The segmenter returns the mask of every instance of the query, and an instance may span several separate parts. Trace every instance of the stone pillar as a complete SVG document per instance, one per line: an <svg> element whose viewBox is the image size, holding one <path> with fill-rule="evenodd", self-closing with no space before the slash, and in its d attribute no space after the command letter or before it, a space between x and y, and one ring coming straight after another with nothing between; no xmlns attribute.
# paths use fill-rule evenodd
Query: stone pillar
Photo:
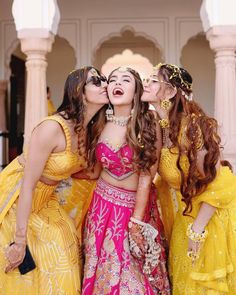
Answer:
<svg viewBox="0 0 236 295"><path fill-rule="evenodd" d="M5 80L0 80L0 130L1 132L5 132L7 130L6 125L6 118L5 105L5 101L6 93L8 82Z"/></svg>
<svg viewBox="0 0 236 295"><path fill-rule="evenodd" d="M47 115L46 86L46 67L47 69L46 55L51 49L54 37L57 33L60 16L59 8L57 4L57 0L33 0L13 0L12 11L17 31L17 35L21 42L21 50L27 55L26 64L27 73L26 90L26 100L25 123L25 135L24 146L28 145L29 138L34 127L43 117Z"/></svg>
<svg viewBox="0 0 236 295"><path fill-rule="evenodd" d="M21 48L23 52L27 55L26 64L27 75L26 92L26 99L25 122L24 145L28 144L31 133L33 129L39 122L43 117L47 116L47 108L46 85L46 70L47 66L46 55L51 50L52 44L54 40L54 35L49 33L47 37L32 37L33 33L32 28L31 32L30 37L26 37L28 32L22 32L18 35L21 41Z"/></svg>
<svg viewBox="0 0 236 295"><path fill-rule="evenodd" d="M223 152L224 158L230 161L236 170L236 58L235 54L236 48L236 26L214 26L208 30L206 35L210 43L211 48L215 51L216 78L215 85L215 117L218 121L220 126L220 132L224 148Z"/></svg>

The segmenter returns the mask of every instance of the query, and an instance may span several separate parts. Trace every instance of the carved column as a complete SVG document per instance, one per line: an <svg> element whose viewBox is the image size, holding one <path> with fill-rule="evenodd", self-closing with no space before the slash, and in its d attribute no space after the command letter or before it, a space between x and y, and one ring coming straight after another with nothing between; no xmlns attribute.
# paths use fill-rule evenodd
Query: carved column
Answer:
<svg viewBox="0 0 236 295"><path fill-rule="evenodd" d="M225 159L228 159L234 166L236 169L236 58L235 54L236 48L236 26L217 26L211 28L207 33L207 37L210 42L210 46L215 52L216 77L215 86L215 116L219 123L220 127L220 131L224 148L223 152Z"/></svg>
<svg viewBox="0 0 236 295"><path fill-rule="evenodd" d="M24 145L28 143L31 133L34 127L38 124L41 119L47 115L47 108L46 85L46 70L47 66L46 55L51 49L52 44L54 40L54 36L52 34L45 38L20 38L21 42L21 48L23 52L27 55L26 64L27 75L26 92L26 99L25 122Z"/></svg>

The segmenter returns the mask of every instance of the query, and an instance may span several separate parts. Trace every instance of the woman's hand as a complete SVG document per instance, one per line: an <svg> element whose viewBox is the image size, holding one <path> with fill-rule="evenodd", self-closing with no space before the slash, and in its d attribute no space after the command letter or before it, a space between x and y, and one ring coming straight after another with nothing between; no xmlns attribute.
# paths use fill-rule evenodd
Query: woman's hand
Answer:
<svg viewBox="0 0 236 295"><path fill-rule="evenodd" d="M129 233L132 239L137 245L139 249L140 249L143 254L145 250L144 243L144 239L141 233L141 230L139 225L135 223L131 222L131 226L129 228Z"/></svg>
<svg viewBox="0 0 236 295"><path fill-rule="evenodd" d="M195 260L199 257L199 253L201 244L202 243L193 241L190 239L188 241L188 250L187 254L190 259L191 259L193 265L195 262Z"/></svg>
<svg viewBox="0 0 236 295"><path fill-rule="evenodd" d="M8 273L8 272L13 270L20 265L23 261L25 256L26 246L25 244L19 244L13 243L13 244L9 246L6 250L5 255L9 263L6 268L4 273Z"/></svg>
<svg viewBox="0 0 236 295"><path fill-rule="evenodd" d="M191 227L190 232L188 243L188 250L187 255L192 261L193 266L195 262L199 257L199 254L201 246L204 241L205 238L203 236L201 239L201 237L205 232L205 231L204 227L202 227L195 222ZM191 235L192 233L193 237Z"/></svg>

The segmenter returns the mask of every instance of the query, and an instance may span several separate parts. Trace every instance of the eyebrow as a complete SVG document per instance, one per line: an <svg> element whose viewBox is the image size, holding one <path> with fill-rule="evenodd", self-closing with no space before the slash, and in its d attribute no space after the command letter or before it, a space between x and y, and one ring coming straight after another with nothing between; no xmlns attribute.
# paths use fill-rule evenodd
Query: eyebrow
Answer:
<svg viewBox="0 0 236 295"><path fill-rule="evenodd" d="M126 77L132 79L131 76L127 75L122 75L122 79L123 78L125 77L126 79ZM117 75L113 75L108 79L114 78L118 78L118 76Z"/></svg>
<svg viewBox="0 0 236 295"><path fill-rule="evenodd" d="M127 77L131 79L132 78L128 75L122 75L122 77Z"/></svg>

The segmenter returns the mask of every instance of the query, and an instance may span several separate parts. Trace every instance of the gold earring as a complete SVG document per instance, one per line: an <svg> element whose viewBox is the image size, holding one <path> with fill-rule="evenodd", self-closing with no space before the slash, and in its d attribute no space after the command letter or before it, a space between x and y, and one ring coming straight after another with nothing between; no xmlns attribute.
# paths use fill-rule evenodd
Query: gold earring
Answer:
<svg viewBox="0 0 236 295"><path fill-rule="evenodd" d="M161 100L161 101L160 105L162 109L167 110L167 111L170 110L171 106L172 106L172 102L168 99L165 99Z"/></svg>

